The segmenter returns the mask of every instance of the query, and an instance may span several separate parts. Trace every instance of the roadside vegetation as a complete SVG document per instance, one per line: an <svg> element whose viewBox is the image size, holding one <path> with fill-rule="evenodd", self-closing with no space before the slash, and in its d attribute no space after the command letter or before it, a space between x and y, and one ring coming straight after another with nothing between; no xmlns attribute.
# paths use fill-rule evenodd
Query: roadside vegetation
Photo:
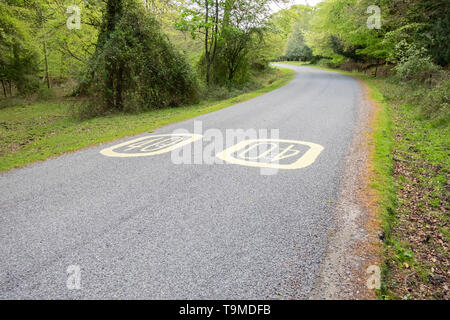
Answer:
<svg viewBox="0 0 450 320"><path fill-rule="evenodd" d="M275 89L293 78L294 71L271 68L268 63L280 54L285 34L280 34L274 25L270 5L277 1L203 0L169 1L165 0L111 0L105 1L7 0L0 3L0 171L6 170L91 145L155 129L160 126L219 109ZM275 38L281 46L274 45Z"/></svg>
<svg viewBox="0 0 450 320"><path fill-rule="evenodd" d="M379 136L376 141L379 146L377 162L379 167L384 167L384 179L387 185L379 189L384 195L385 203L383 215L384 231L383 238L385 245L383 272L383 285L379 298L388 299L449 299L448 281L449 263L449 219L450 163L449 159L450 141L450 129L448 123L448 110L437 110L430 98L430 93L424 93L414 84L398 83L395 78L384 80L371 80L374 85L383 95L384 114L388 117L380 127L387 134ZM447 95L448 102L449 87L447 79L446 89L438 87L430 90L432 99L440 99L432 95ZM387 154L389 160L381 158Z"/></svg>
<svg viewBox="0 0 450 320"><path fill-rule="evenodd" d="M360 77L370 86L372 96L380 105L374 136L374 187L377 191L379 215L382 219L383 263L382 286L378 297L382 299L449 299L449 265L449 150L450 85L449 81L450 43L450 9L447 1L396 0L325 0L314 7L297 5L274 12L273 7L286 5L287 0L105 0L3 0L0 4L0 170L6 170L84 147L155 129L163 125L222 108L277 88L293 78L293 72L283 69L278 71L268 65L272 61L329 68Z"/></svg>
<svg viewBox="0 0 450 320"><path fill-rule="evenodd" d="M447 96L447 100L441 99L440 104L448 100L448 83L441 83L435 88L424 90L416 81L408 82L399 81L397 76L374 77L372 72L347 71L306 62L285 61L284 64L313 67L347 74L362 80L369 86L371 98L379 104L373 136L375 152L372 161L372 178L371 185L377 195L378 214L381 222L381 232L379 236L384 246L380 253L383 257L382 274L382 286L378 293L379 299L449 299L448 283L449 261L449 220L450 162L449 158L450 142L450 128L448 124L448 111L444 109L436 112L436 106L427 99L436 99L440 96Z"/></svg>
<svg viewBox="0 0 450 320"><path fill-rule="evenodd" d="M448 114L446 110L436 111L427 99L428 93L423 94L416 83L400 82L396 76L380 77L354 72L353 75L365 81L370 86L372 98L378 102L379 108L374 134L373 179L372 184L378 195L378 212L380 216L382 230L379 236L383 244L382 286L378 293L379 299L449 299L448 283L449 261L449 191L450 163L449 159L450 141L450 129L448 125Z"/></svg>

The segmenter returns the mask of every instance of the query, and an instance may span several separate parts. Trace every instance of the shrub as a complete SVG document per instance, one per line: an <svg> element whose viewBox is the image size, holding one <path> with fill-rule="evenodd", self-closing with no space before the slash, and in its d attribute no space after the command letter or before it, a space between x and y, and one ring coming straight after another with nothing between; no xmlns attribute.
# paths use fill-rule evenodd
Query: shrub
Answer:
<svg viewBox="0 0 450 320"><path fill-rule="evenodd" d="M40 100L49 100L55 98L56 95L54 89L45 87L40 87L37 91L37 99Z"/></svg>
<svg viewBox="0 0 450 320"><path fill-rule="evenodd" d="M333 59L328 59L322 58L324 59L320 59L317 63L320 67L321 66L329 68L337 68L339 67L341 63L340 61L336 61Z"/></svg>
<svg viewBox="0 0 450 320"><path fill-rule="evenodd" d="M311 60L313 56L311 48L306 45L304 37L304 32L299 24L295 24L293 32L290 35L287 42L285 51L285 55L288 61L307 61Z"/></svg>
<svg viewBox="0 0 450 320"><path fill-rule="evenodd" d="M450 113L450 82L448 74L443 72L442 75L444 79L430 90L426 90L425 94L423 96L422 111L428 116L432 118L440 119L444 119L448 120Z"/></svg>
<svg viewBox="0 0 450 320"><path fill-rule="evenodd" d="M5 98L0 100L0 109L19 106L24 106L27 104L25 100L21 97L13 97L9 98Z"/></svg>
<svg viewBox="0 0 450 320"><path fill-rule="evenodd" d="M24 95L28 95L38 91L40 85L39 78L34 75L26 74L20 76L20 80L17 80L16 84L18 90L20 94Z"/></svg>
<svg viewBox="0 0 450 320"><path fill-rule="evenodd" d="M414 46L410 46L405 49L400 49L400 45L404 46L403 42L396 47L398 51L401 51L399 55L400 61L398 65L394 68L396 72L398 78L402 80L419 80L423 81L425 80L440 70L440 67L433 63L432 58L428 56L425 48L421 48L419 49Z"/></svg>

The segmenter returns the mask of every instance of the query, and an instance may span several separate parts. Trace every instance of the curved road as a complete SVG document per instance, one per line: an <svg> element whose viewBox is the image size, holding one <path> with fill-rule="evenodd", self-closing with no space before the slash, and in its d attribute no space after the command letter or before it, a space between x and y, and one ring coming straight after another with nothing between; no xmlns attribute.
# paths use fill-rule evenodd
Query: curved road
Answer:
<svg viewBox="0 0 450 320"><path fill-rule="evenodd" d="M246 102L142 135L87 149L9 172L0 175L0 298L66 298L70 299L111 298L166 299L272 299L306 298L310 296L335 218L334 204L339 194L344 163L356 123L361 87L352 77L313 68L289 66L297 72L295 79L284 87ZM261 168L239 164L173 164L171 152L139 157L111 157L100 153L103 149L138 138L160 134L171 134L178 128L194 133L194 121L201 121L203 132L216 128L225 135L225 129L279 129L279 139L308 142L322 146L323 150L305 167L291 170L281 169L273 174L263 174ZM281 164L288 164L308 151L308 146L295 143L290 150L287 143L277 147L287 149ZM114 150L124 153L143 152L149 150L139 145L129 149L122 147ZM68 290L67 281L74 286L81 280L81 290ZM204 139L196 142L205 146L209 143ZM81 274L79 279L76 266L80 266Z"/></svg>

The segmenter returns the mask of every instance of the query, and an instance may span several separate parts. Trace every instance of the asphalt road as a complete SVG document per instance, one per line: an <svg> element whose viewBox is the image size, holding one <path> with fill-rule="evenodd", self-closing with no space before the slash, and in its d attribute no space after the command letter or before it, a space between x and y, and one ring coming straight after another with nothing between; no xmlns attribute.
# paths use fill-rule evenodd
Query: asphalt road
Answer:
<svg viewBox="0 0 450 320"><path fill-rule="evenodd" d="M295 79L286 86L249 101L187 121L167 126L153 132L76 152L0 175L0 298L88 299L96 298L175 299L273 299L309 298L327 243L329 230L334 226L336 214L333 206L339 194L344 162L357 120L358 101L362 89L352 77L307 67L289 67L298 71ZM238 164L174 164L170 152L139 157L112 157L99 153L106 148L141 137L162 134L172 134L176 128L194 132L194 121L202 121L203 130L218 129L225 133L225 129L279 129L279 139L310 142L324 147L311 164L303 168L278 170L277 174L266 175L257 167ZM73 284L79 278L82 289L68 290L67 280ZM118 153L144 152L138 148L128 150L122 146ZM304 154L309 147L294 144L294 148ZM281 160L282 164L291 163L298 155ZM66 269L71 265L80 266L80 278L75 269Z"/></svg>

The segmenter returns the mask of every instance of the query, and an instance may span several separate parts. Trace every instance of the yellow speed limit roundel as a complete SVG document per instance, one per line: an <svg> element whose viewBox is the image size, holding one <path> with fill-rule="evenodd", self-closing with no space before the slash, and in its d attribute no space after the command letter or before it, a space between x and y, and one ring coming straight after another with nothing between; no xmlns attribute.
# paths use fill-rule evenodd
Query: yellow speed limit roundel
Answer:
<svg viewBox="0 0 450 320"><path fill-rule="evenodd" d="M180 134L168 134L154 135L142 137L133 140L118 144L100 151L101 154L110 157L136 157L151 156L166 153L202 138L203 135L187 133L182 133Z"/></svg>

